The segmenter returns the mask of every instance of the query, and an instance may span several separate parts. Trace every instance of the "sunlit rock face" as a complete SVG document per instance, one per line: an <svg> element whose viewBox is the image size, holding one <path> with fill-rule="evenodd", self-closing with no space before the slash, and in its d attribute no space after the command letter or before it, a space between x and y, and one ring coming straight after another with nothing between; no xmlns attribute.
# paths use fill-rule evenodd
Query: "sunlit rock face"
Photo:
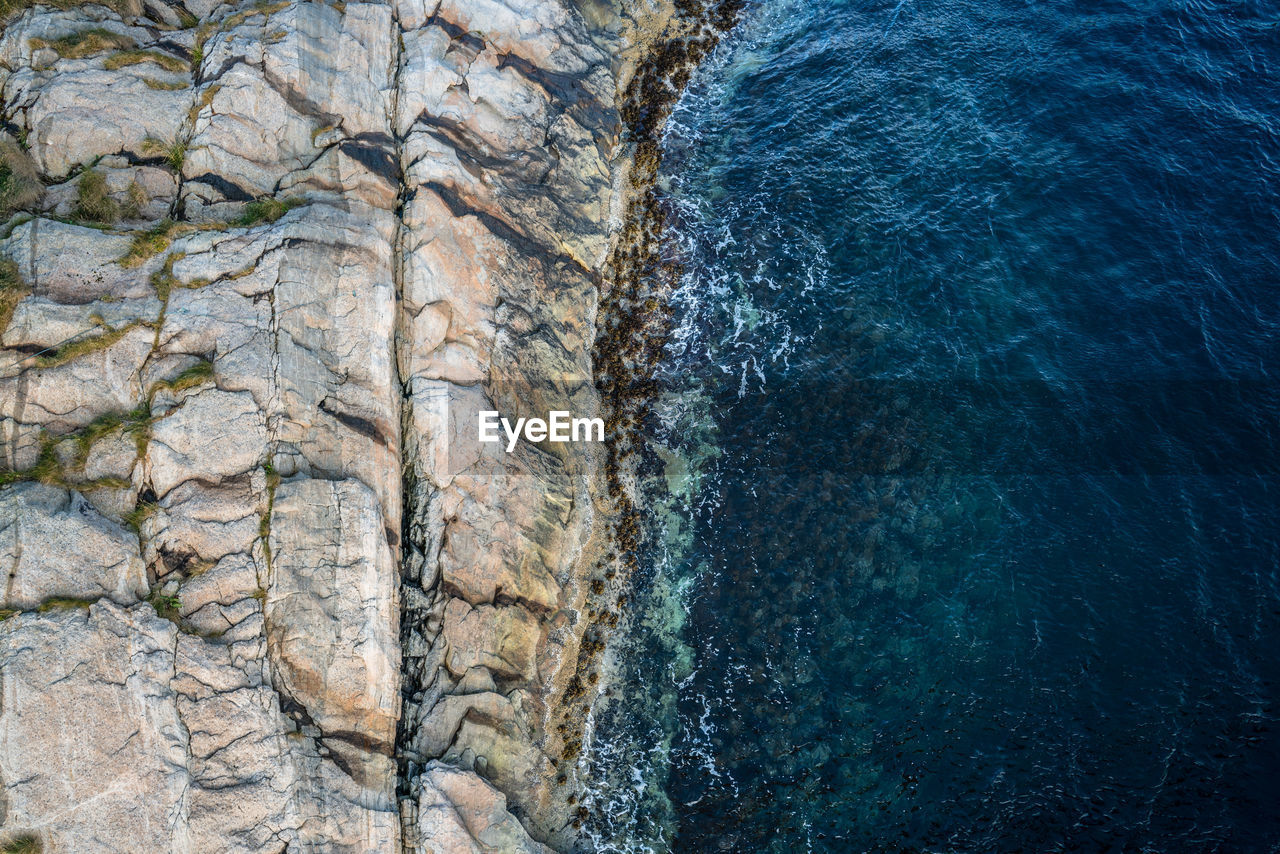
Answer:
<svg viewBox="0 0 1280 854"><path fill-rule="evenodd" d="M99 7L29 10L9 22L2 37L4 117L44 179L54 182L26 218L11 220L2 252L15 263L22 291L3 332L0 414L5 468L23 476L4 490L5 608L17 611L0 625L0 761L6 833L35 835L52 851L393 851L400 841L394 753L399 694L400 391L395 371L397 174L355 167L333 154L346 138L323 141L313 131L331 124L395 160L389 129L396 35L389 7L281 6L188 10L202 22L186 29L157 10L124 15Z"/></svg>
<svg viewBox="0 0 1280 854"><path fill-rule="evenodd" d="M478 444L472 414L489 409L514 417L600 414L591 357L603 271L626 190L627 147L617 106L646 38L664 23L663 7L622 9L591 2L128 3L14 10L0 35L0 109L4 123L0 248L0 545L7 569L0 637L0 835L36 838L55 851L539 852L572 846L572 763L560 761L571 735L550 725L577 661L605 515L599 445Z"/></svg>

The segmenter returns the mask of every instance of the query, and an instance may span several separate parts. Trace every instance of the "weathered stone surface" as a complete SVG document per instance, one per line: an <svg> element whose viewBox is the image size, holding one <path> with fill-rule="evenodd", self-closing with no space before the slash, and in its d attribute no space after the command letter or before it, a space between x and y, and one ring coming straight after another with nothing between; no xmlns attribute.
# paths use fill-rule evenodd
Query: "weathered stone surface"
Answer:
<svg viewBox="0 0 1280 854"><path fill-rule="evenodd" d="M296 729L281 712L277 694L264 680L261 613L256 607L242 621L258 624L240 640L210 641L183 633L144 604L125 610L104 601L85 610L79 608L15 616L0 625L0 679L4 705L0 717L0 775L6 783L6 828L36 833L50 850L119 852L152 851L264 851L278 844L309 851L391 851L399 832L390 800L367 797L363 788L322 758L323 745Z"/></svg>
<svg viewBox="0 0 1280 854"><path fill-rule="evenodd" d="M17 225L0 245L30 288L0 333L0 411L4 469L29 473L51 446L56 465L39 476L78 483L105 478L113 485L88 492L94 506L60 488L22 482L0 489L11 571L5 607L24 610L0 625L0 678L7 695L0 717L7 759L0 769L9 804L4 832L34 832L51 851L391 852L400 846L393 745L400 708L396 552L400 509L400 408L394 356L397 175L388 118L395 68L392 16L384 5L207 8L194 4L191 12L216 15L202 34L204 58L194 78L148 59L107 68L113 48L72 59L29 45L99 28L179 59L196 46L196 28L171 33L100 8L27 11L0 36L4 118L27 135L36 164L52 182L95 158L108 194L135 230L116 232L43 218ZM272 195L285 180L298 209L245 226L233 223L249 196ZM46 191L41 210L62 217L77 217L81 176ZM185 211L201 223L167 230L124 264L140 231ZM104 598L89 611L32 611L51 597ZM79 460L75 436L112 416L128 424L94 437ZM73 725L65 710L96 705L101 723ZM68 662L47 681L36 671L47 657ZM86 786L69 792L65 775L80 774ZM107 601L134 602L150 601L123 612ZM173 10L147 11L180 26ZM67 340L87 343L50 358ZM41 762L48 774L23 774Z"/></svg>
<svg viewBox="0 0 1280 854"><path fill-rule="evenodd" d="M394 159L389 155L388 114L394 66L392 22L388 6L350 3L342 12L326 4L297 3L252 14L226 32L215 35L207 44L206 67L218 69L217 80L206 85L184 168L186 211L194 217L204 217L206 207L216 211L220 202L239 202L270 193L286 183L296 190L308 188L308 180L290 175L303 175L318 167L312 187L332 190L345 198L361 198L372 204L394 204L394 193L378 192L377 181L394 182ZM344 168L355 174L359 164L376 179L367 183L357 180L325 181L325 173ZM330 149L345 150L349 158L340 163L322 156Z"/></svg>
<svg viewBox="0 0 1280 854"><path fill-rule="evenodd" d="M187 76L150 61L108 67L108 61L118 50L132 47L151 51L173 63L182 63L172 38L156 38L158 31L144 26L130 26L104 7L87 7L83 10L55 12L36 6L8 26L0 43L0 63L8 70L3 85L4 110L27 136L31 154L44 173L57 178L104 155L145 153L147 138L171 142L177 139L189 99ZM94 34L111 34L99 50L85 49L69 52L55 47L59 40Z"/></svg>
<svg viewBox="0 0 1280 854"><path fill-rule="evenodd" d="M283 483L276 492L270 527L272 562L266 596L266 618L275 629L267 641L280 688L300 705L323 734L359 740L390 756L400 709L396 686L399 669L398 612L394 566L375 495L359 482L305 480Z"/></svg>
<svg viewBox="0 0 1280 854"><path fill-rule="evenodd" d="M466 717L471 716L484 720L495 726L514 725L516 711L507 697L492 691L465 694L451 694L441 697L434 705L421 707L419 720L414 721L415 740L410 748L424 755L443 756L455 740L459 729Z"/></svg>
<svg viewBox="0 0 1280 854"><path fill-rule="evenodd" d="M450 649L445 664L454 675L461 676L473 667L484 667L496 678L530 684L536 677L536 651L538 639L538 620L522 607L497 607L484 605L474 608L459 599L451 599L445 609L444 633Z"/></svg>
<svg viewBox="0 0 1280 854"><path fill-rule="evenodd" d="M102 414L132 412L143 393L139 372L151 349L152 331L145 326L129 324L118 331L122 334L100 339L108 343L73 360L43 368L37 360L6 349L0 356L8 362L9 376L0 375L0 468L22 471L32 468L40 456L42 431L55 435L64 435L84 428ZM84 337L90 340L104 333Z"/></svg>
<svg viewBox="0 0 1280 854"><path fill-rule="evenodd" d="M137 439L124 431L116 431L106 435L93 443L86 456L83 473L85 479L89 481L111 478L127 481L131 479L138 457Z"/></svg>
<svg viewBox="0 0 1280 854"><path fill-rule="evenodd" d="M77 493L36 483L24 483L0 492L0 564L7 569L3 608L29 610L54 597L93 600L106 596L124 605L145 597L148 588L143 564L138 554L135 535L103 517Z"/></svg>
<svg viewBox="0 0 1280 854"><path fill-rule="evenodd" d="M175 627L144 605L128 610L103 602L86 611L76 608L41 615L23 614L0 623L0 778L5 782L6 828L38 832L48 850L116 852L181 850L180 804L191 780L185 768L187 734L173 699Z"/></svg>
<svg viewBox="0 0 1280 854"><path fill-rule="evenodd" d="M101 159L93 168L103 176L107 193L120 209L122 219L137 221L154 221L166 217L178 191L178 182L172 173L162 168L143 165L133 167L125 157L112 156ZM47 214L59 217L71 217L76 214L83 173L73 179L46 189L41 206ZM136 213L130 209L136 205Z"/></svg>
<svg viewBox="0 0 1280 854"><path fill-rule="evenodd" d="M149 69L137 65L113 71L93 67L91 62L69 61L59 62L51 72L31 79L28 85L6 92L6 100L23 111L24 127L29 133L31 154L43 171L52 176L65 176L72 168L89 162L102 155L122 153L144 154L147 138L169 141L176 139L190 98L186 93L153 88L147 84Z"/></svg>
<svg viewBox="0 0 1280 854"><path fill-rule="evenodd" d="M213 567L189 580L181 588L181 616L197 632L205 635L224 634L262 611L257 598L259 590L265 590L265 586L258 573L258 565L246 554L232 554L217 562Z"/></svg>
<svg viewBox="0 0 1280 854"><path fill-rule="evenodd" d="M207 389L188 396L171 412L158 419L153 427L148 456L150 479L158 495L163 497L176 486L192 479L206 480L216 484L227 478L246 473L261 463L265 456L267 436L265 419L249 393L230 393L215 389Z"/></svg>
<svg viewBox="0 0 1280 854"><path fill-rule="evenodd" d="M414 826L406 829L406 854L458 854L465 851L480 854L550 854L550 849L534 840L507 810L507 799L501 792L475 775L438 762L432 762L425 767L420 777Z"/></svg>
<svg viewBox="0 0 1280 854"><path fill-rule="evenodd" d="M159 578L176 566L211 564L227 556L248 554L261 535L261 521L268 504L264 474L256 469L247 476L235 478L217 485L195 480L181 484L165 495L146 524L146 542L142 553Z"/></svg>
<svg viewBox="0 0 1280 854"><path fill-rule="evenodd" d="M15 261L35 296L70 305L81 304L104 298L117 299L146 298L155 295L148 281L151 265L136 270L123 268L117 262L129 248L132 239L126 234L114 235L93 228L47 219L38 218L17 226L6 240L0 243L0 251Z"/></svg>
<svg viewBox="0 0 1280 854"><path fill-rule="evenodd" d="M98 334L105 328L123 328L144 319L149 320L160 316L161 302L152 296L140 299L121 301L110 299L77 304L67 304L36 295L22 301L16 308L9 326L0 340L7 347L45 349L66 341Z"/></svg>

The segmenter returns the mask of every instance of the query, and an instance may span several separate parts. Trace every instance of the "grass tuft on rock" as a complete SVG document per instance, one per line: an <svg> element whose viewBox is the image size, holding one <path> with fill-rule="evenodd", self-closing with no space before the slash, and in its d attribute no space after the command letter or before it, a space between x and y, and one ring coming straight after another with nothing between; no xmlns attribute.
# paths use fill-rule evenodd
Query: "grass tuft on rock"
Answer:
<svg viewBox="0 0 1280 854"><path fill-rule="evenodd" d="M28 153L14 140L6 135L0 135L0 219L6 220L16 211L30 207L38 201L42 194L44 188L35 165Z"/></svg>
<svg viewBox="0 0 1280 854"><path fill-rule="evenodd" d="M4 332L8 327L18 303L30 292L30 288L22 277L17 263L7 257L0 257L0 333Z"/></svg>
<svg viewBox="0 0 1280 854"><path fill-rule="evenodd" d="M167 164L176 172L180 173L185 161L186 143L179 140L167 142L148 136L142 143L142 153L150 157L163 157Z"/></svg>
<svg viewBox="0 0 1280 854"><path fill-rule="evenodd" d="M274 510L274 503L276 491L281 481L281 477L270 459L263 463L263 469L266 476L267 498L267 507L260 519L259 536L263 551L264 561L269 573L272 566L272 552L270 543L271 529L271 523ZM265 590L263 596L265 600Z"/></svg>
<svg viewBox="0 0 1280 854"><path fill-rule="evenodd" d="M28 471L19 474L19 479L27 479L34 480L46 485L64 487L67 482L65 473L56 451L56 441L48 436L43 436L41 442L41 450L36 464Z"/></svg>
<svg viewBox="0 0 1280 854"><path fill-rule="evenodd" d="M216 96L222 87L221 83L214 83L205 88L200 97L191 107L188 112L187 119L189 124L194 125L199 115L204 109L209 107Z"/></svg>
<svg viewBox="0 0 1280 854"><path fill-rule="evenodd" d="M289 211L303 204L306 200L299 198L291 198L283 200L267 197L247 203L241 216L235 220L233 224L239 226L251 226L263 223L274 223L282 217Z"/></svg>
<svg viewBox="0 0 1280 854"><path fill-rule="evenodd" d="M118 429L134 436L136 442L148 437L152 420L149 407L144 404L127 413L119 413L111 412L100 415L73 435L76 445L75 466L83 469L93 445L102 438Z"/></svg>
<svg viewBox="0 0 1280 854"><path fill-rule="evenodd" d="M181 372L172 379L159 381L153 384L150 393L152 397L157 392L165 389L175 392L198 386L212 379L214 375L213 363L204 359Z"/></svg>
<svg viewBox="0 0 1280 854"><path fill-rule="evenodd" d="M173 238L190 227L165 219L150 229L135 233L129 251L119 260L120 266L130 269L140 266L147 260L168 249Z"/></svg>
<svg viewBox="0 0 1280 854"><path fill-rule="evenodd" d="M151 274L150 282L167 310L167 305L173 286L183 286L177 280L173 273L173 265L186 256L184 252L178 252L168 255L162 268ZM164 312L162 310L161 322L156 324L157 341L161 330Z"/></svg>
<svg viewBox="0 0 1280 854"><path fill-rule="evenodd" d="M0 486L25 481L36 481L47 485L67 488L72 486L81 490L104 488L123 489L130 486L129 482L120 478L104 477L87 481L76 478L75 474L82 474L93 445L103 437L117 430L132 436L140 458L145 454L146 444L149 440L152 421L148 405L144 404L129 412L111 412L102 414L75 432L57 437L42 433L40 451L36 463L29 469L21 471L0 471ZM71 454L59 453L58 447L72 443Z"/></svg>
<svg viewBox="0 0 1280 854"><path fill-rule="evenodd" d="M104 62L105 69L114 70L124 67L146 63L153 63L168 71L181 73L190 71L190 65L186 60L157 50L145 50L134 49L117 52Z"/></svg>
<svg viewBox="0 0 1280 854"><path fill-rule="evenodd" d="M101 28L93 28L49 41L38 38L29 39L29 46L34 49L51 48L62 58L73 59L80 59L110 50L131 49L137 44L132 38Z"/></svg>
<svg viewBox="0 0 1280 854"><path fill-rule="evenodd" d="M136 180L131 182L127 190L127 200L121 210L121 214L125 219L136 220L142 218L142 209L149 201L146 193Z"/></svg>
<svg viewBox="0 0 1280 854"><path fill-rule="evenodd" d="M41 854L44 846L38 837L24 834L10 839L0 851L4 854ZM9 612L9 616L18 612Z"/></svg>
<svg viewBox="0 0 1280 854"><path fill-rule="evenodd" d="M77 199L74 215L81 220L107 225L113 224L120 216L120 205L109 195L105 176L96 169L89 169L81 174L78 184Z"/></svg>
<svg viewBox="0 0 1280 854"><path fill-rule="evenodd" d="M116 343L134 328L150 324L140 321L136 321L118 328L108 328L104 332L96 336L76 339L61 346L51 353L36 357L35 363L38 368L48 368L62 365L82 356L108 348Z"/></svg>
<svg viewBox="0 0 1280 854"><path fill-rule="evenodd" d="M179 373L174 379L168 381L167 385L170 390L178 391L197 386L214 377L213 363L207 360L203 360Z"/></svg>
<svg viewBox="0 0 1280 854"><path fill-rule="evenodd" d="M136 533L140 531L142 524L159 510L159 506L156 502L146 501L140 501L133 510L123 515L122 520L126 525Z"/></svg>
<svg viewBox="0 0 1280 854"><path fill-rule="evenodd" d="M274 14L289 7L291 0L278 0L278 2L269 2L269 0L259 0L249 9L240 11L226 18L219 27L222 31L228 31L239 26L251 17L261 15L268 18Z"/></svg>
<svg viewBox="0 0 1280 854"><path fill-rule="evenodd" d="M36 610L40 613L78 609L88 610L98 600L67 597L53 597L41 603Z"/></svg>
<svg viewBox="0 0 1280 854"><path fill-rule="evenodd" d="M191 64L194 69L199 69L203 61L205 44L212 34L217 31L217 26L212 22L207 21L198 25L195 34L193 47Z"/></svg>
<svg viewBox="0 0 1280 854"><path fill-rule="evenodd" d="M0 0L0 23L6 23L12 18L38 3L60 9L69 9L89 4L86 0ZM138 12L136 0L94 0L94 5L100 5L105 6L122 15Z"/></svg>

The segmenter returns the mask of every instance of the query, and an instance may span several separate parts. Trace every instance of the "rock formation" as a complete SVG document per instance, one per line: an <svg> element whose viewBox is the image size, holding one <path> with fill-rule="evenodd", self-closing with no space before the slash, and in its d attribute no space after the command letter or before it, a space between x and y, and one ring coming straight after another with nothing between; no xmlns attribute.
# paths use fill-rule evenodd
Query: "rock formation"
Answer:
<svg viewBox="0 0 1280 854"><path fill-rule="evenodd" d="M0 541L7 570L0 635L0 840L71 852L541 852L575 846L573 794L591 650L622 580L599 559L618 511L605 486L605 449L591 445L522 445L515 454L476 441L474 412L492 408L513 416L600 412L592 350L629 194L635 126L622 109L654 44L696 36L699 11L563 0L221 3L216 0L122 0L114 6L59 4L7 9L0 50L3 139L0 149L0 453ZM685 79L676 67L646 73L671 95Z"/></svg>

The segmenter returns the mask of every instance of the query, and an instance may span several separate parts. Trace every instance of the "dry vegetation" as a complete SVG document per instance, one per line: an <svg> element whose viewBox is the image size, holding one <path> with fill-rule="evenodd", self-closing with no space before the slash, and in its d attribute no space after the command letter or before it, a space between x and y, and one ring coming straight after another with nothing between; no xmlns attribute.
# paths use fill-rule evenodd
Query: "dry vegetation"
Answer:
<svg viewBox="0 0 1280 854"><path fill-rule="evenodd" d="M29 835L22 835L11 838L4 846L2 850L3 854L41 854L43 847L41 842L37 837Z"/></svg>
<svg viewBox="0 0 1280 854"><path fill-rule="evenodd" d="M89 4L86 0L38 0L4 0L0 0L0 23L6 22L32 6L43 5L58 9L69 9ZM136 0L94 0L94 5L103 5L122 15L131 15L138 14L141 10L141 4Z"/></svg>
<svg viewBox="0 0 1280 854"><path fill-rule="evenodd" d="M12 318L13 313L21 299L29 293L30 289L22 278L18 265L12 259L5 257L0 259L0 333L6 330Z"/></svg>
<svg viewBox="0 0 1280 854"><path fill-rule="evenodd" d="M6 135L0 135L0 219L7 220L14 212L28 208L36 203L43 193L43 185L40 180L37 168L27 152L15 141Z"/></svg>
<svg viewBox="0 0 1280 854"><path fill-rule="evenodd" d="M142 153L149 157L163 157L166 163L176 172L180 173L185 159L186 144L179 140L168 142L148 136L142 143ZM150 80L147 85L151 85Z"/></svg>
<svg viewBox="0 0 1280 854"><path fill-rule="evenodd" d="M35 366L43 369L60 366L85 355L103 350L115 344L129 332L138 327L149 325L140 321L136 321L117 328L106 327L106 331L95 336L78 338L59 347L51 353L35 357Z"/></svg>
<svg viewBox="0 0 1280 854"><path fill-rule="evenodd" d="M297 198L291 198L283 200L267 197L247 203L241 216L232 223L238 226L250 226L262 223L273 223L280 219L287 212L304 203L305 199Z"/></svg>
<svg viewBox="0 0 1280 854"><path fill-rule="evenodd" d="M101 28L93 28L49 41L38 38L31 38L29 44L34 49L51 48L61 57L69 59L80 59L110 50L124 50L133 48L136 44L132 38Z"/></svg>
<svg viewBox="0 0 1280 854"><path fill-rule="evenodd" d="M136 181L132 181L127 189L127 200L121 211L121 215L126 219L136 220L141 218L143 208L149 200L146 193Z"/></svg>
<svg viewBox="0 0 1280 854"><path fill-rule="evenodd" d="M77 202L73 213L78 219L105 225L113 224L120 216L120 207L108 192L106 178L103 174L95 169L87 169L79 178L77 194Z"/></svg>
<svg viewBox="0 0 1280 854"><path fill-rule="evenodd" d="M153 63L168 71L180 73L189 71L190 67L187 61L175 56L155 50L123 50L108 58L103 65L109 70L113 70L128 66L144 63Z"/></svg>

